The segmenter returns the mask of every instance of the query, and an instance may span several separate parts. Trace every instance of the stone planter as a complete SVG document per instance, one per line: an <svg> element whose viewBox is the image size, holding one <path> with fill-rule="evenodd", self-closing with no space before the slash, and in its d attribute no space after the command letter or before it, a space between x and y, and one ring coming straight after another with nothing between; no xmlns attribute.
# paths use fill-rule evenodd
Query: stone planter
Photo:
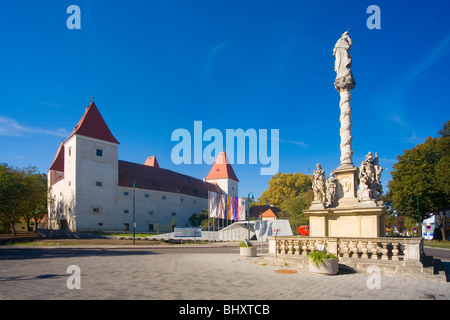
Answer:
<svg viewBox="0 0 450 320"><path fill-rule="evenodd" d="M338 259L325 259L325 261L321 264L315 265L317 264L312 263L310 259L309 264L309 271L312 273L316 274L329 275L333 275L337 274L338 270L339 270Z"/></svg>
<svg viewBox="0 0 450 320"><path fill-rule="evenodd" d="M240 256L249 257L256 257L257 255L257 248L255 247L240 247Z"/></svg>

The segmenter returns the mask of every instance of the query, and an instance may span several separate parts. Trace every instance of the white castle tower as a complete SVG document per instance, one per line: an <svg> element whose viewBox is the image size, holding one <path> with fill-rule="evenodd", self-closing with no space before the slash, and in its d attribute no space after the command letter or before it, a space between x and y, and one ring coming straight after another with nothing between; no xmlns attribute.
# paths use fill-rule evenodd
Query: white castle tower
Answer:
<svg viewBox="0 0 450 320"><path fill-rule="evenodd" d="M238 185L239 181L225 153L226 152L221 152L217 157L215 162L212 167L207 177L206 176L206 181L210 183L215 183L222 189L223 193L231 196L238 197Z"/></svg>
<svg viewBox="0 0 450 320"><path fill-rule="evenodd" d="M49 186L51 187L54 201L50 204L51 208L49 217L54 228L71 230L84 229L91 224L91 213L112 214L115 210L115 196L118 183L118 147L119 143L112 134L96 106L92 101L70 136L60 147L53 163L49 171Z"/></svg>

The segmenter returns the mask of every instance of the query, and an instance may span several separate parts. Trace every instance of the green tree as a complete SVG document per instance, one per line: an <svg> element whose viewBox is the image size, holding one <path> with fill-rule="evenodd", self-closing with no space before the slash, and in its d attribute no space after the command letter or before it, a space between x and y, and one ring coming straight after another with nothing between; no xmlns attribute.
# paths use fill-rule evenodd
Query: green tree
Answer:
<svg viewBox="0 0 450 320"><path fill-rule="evenodd" d="M416 226L417 220L414 218L409 216L405 216L403 221L404 227L404 229L412 235L415 234L417 235L417 232L414 232L414 228L416 228Z"/></svg>
<svg viewBox="0 0 450 320"><path fill-rule="evenodd" d="M397 217L393 208L392 196L392 192L389 190L382 195L381 198L385 207L386 207L387 214L385 219L386 227L389 231L392 234L394 230L394 227L396 227L396 221Z"/></svg>
<svg viewBox="0 0 450 320"><path fill-rule="evenodd" d="M47 213L47 175L37 172L37 167L31 166L24 169L25 173L25 179L24 181L29 191L28 197L25 200L20 207L20 215L25 221L27 225L27 230L29 230L31 220L35 221L36 227L42 221Z"/></svg>
<svg viewBox="0 0 450 320"><path fill-rule="evenodd" d="M450 135L450 120L446 120L448 121L443 125L443 129L440 130L439 133L442 137L449 137Z"/></svg>
<svg viewBox="0 0 450 320"><path fill-rule="evenodd" d="M393 167L392 175L392 179L389 183L389 188L392 192L392 197L393 207L397 212L417 221L417 206L416 197L419 197L420 220L422 221L431 214L438 214L446 209L450 207L450 189L449 185L450 177L450 137L448 133L449 122L447 120L443 130L439 131L443 136L436 138L428 137L424 143L418 145L410 150L405 150L403 155L397 157L398 161ZM444 235L445 229L442 231Z"/></svg>
<svg viewBox="0 0 450 320"><path fill-rule="evenodd" d="M0 223L8 233L11 229L16 236L15 224L21 219L25 220L29 229L31 219L37 224L43 219L46 213L47 195L47 176L38 172L36 167L32 166L20 169L9 166L6 164L0 164Z"/></svg>
<svg viewBox="0 0 450 320"><path fill-rule="evenodd" d="M265 204L268 202L273 205L282 209L286 202L293 198L309 191L312 187L312 179L310 175L306 175L301 173L277 173L268 181L269 185L268 189L264 191L261 195L257 200L257 204Z"/></svg>
<svg viewBox="0 0 450 320"><path fill-rule="evenodd" d="M308 224L308 218L303 214L303 210L307 209L310 205L313 199L312 186L312 176L300 173L277 173L268 181L269 185L268 189L263 192L257 200L256 204L264 205L264 204L268 203L281 209L280 218L289 220L294 234L296 234L298 227L304 224Z"/></svg>
<svg viewBox="0 0 450 320"><path fill-rule="evenodd" d="M202 226L203 222L206 221L207 221L209 211L205 209L203 209L200 213L196 214L193 214L188 220L191 226L194 227L198 227Z"/></svg>
<svg viewBox="0 0 450 320"><path fill-rule="evenodd" d="M24 171L10 167L6 164L0 164L0 214L4 222L8 222L10 227L13 232L14 236L16 236L15 224L20 220L20 209L29 194L29 190L25 180L26 175Z"/></svg>
<svg viewBox="0 0 450 320"><path fill-rule="evenodd" d="M309 208L313 199L314 195L312 190L307 191L309 192L305 192L286 201L283 206L281 217L286 217L289 221L294 234L296 234L300 226L309 224L309 218L302 212Z"/></svg>

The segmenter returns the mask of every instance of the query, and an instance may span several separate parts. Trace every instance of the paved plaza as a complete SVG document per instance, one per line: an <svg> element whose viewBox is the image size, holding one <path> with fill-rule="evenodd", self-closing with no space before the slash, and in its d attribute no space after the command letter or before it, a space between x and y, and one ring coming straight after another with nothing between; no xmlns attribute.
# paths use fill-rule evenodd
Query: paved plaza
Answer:
<svg viewBox="0 0 450 320"><path fill-rule="evenodd" d="M388 276L382 276L379 280L380 288L370 289L368 285L369 275L358 273L341 273L335 276L311 275L308 270L254 263L262 257L250 258L240 257L239 248L216 245L191 245L189 246L155 246L113 247L80 246L4 247L0 248L0 299L95 299L106 300L110 299L191 300L312 300L320 299L347 300L373 299L392 300L416 299L425 300L450 300L450 283L448 282ZM79 283L81 289L69 289L67 283L72 274L67 273L68 266L77 266L80 271ZM279 270L298 271L295 273L280 273Z"/></svg>

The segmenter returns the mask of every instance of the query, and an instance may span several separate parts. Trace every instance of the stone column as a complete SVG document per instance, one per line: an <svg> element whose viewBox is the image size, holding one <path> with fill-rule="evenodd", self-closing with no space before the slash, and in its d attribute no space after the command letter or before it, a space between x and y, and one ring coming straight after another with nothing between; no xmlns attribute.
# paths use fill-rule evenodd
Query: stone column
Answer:
<svg viewBox="0 0 450 320"><path fill-rule="evenodd" d="M352 126L351 115L352 111L350 103L351 97L351 91L356 85L350 70L349 73L344 77L336 78L335 83L335 88L340 94L340 124L341 122L340 133L341 141L340 146L341 154L339 167L333 171L338 181L336 191L337 191L336 198L338 201L338 206L342 206L354 205L358 203L357 196L358 174L358 168L354 167L352 157L353 157L352 140Z"/></svg>
<svg viewBox="0 0 450 320"><path fill-rule="evenodd" d="M350 90L344 90L340 92L340 124L341 122L340 131L341 142L340 145L341 154L340 161L340 168L346 168L353 167L353 163L352 158L353 154L352 143L352 133L351 131L352 127L351 114L352 112L350 104L351 96Z"/></svg>
<svg viewBox="0 0 450 320"><path fill-rule="evenodd" d="M352 124L351 117L352 111L350 102L351 100L351 91L355 86L355 82L351 70L346 77L340 78L336 78L335 82L335 86L336 90L340 93L340 124L341 122L340 131L341 142L340 145L341 154L340 161L340 169L350 168L354 167L352 159L353 155L352 142Z"/></svg>

